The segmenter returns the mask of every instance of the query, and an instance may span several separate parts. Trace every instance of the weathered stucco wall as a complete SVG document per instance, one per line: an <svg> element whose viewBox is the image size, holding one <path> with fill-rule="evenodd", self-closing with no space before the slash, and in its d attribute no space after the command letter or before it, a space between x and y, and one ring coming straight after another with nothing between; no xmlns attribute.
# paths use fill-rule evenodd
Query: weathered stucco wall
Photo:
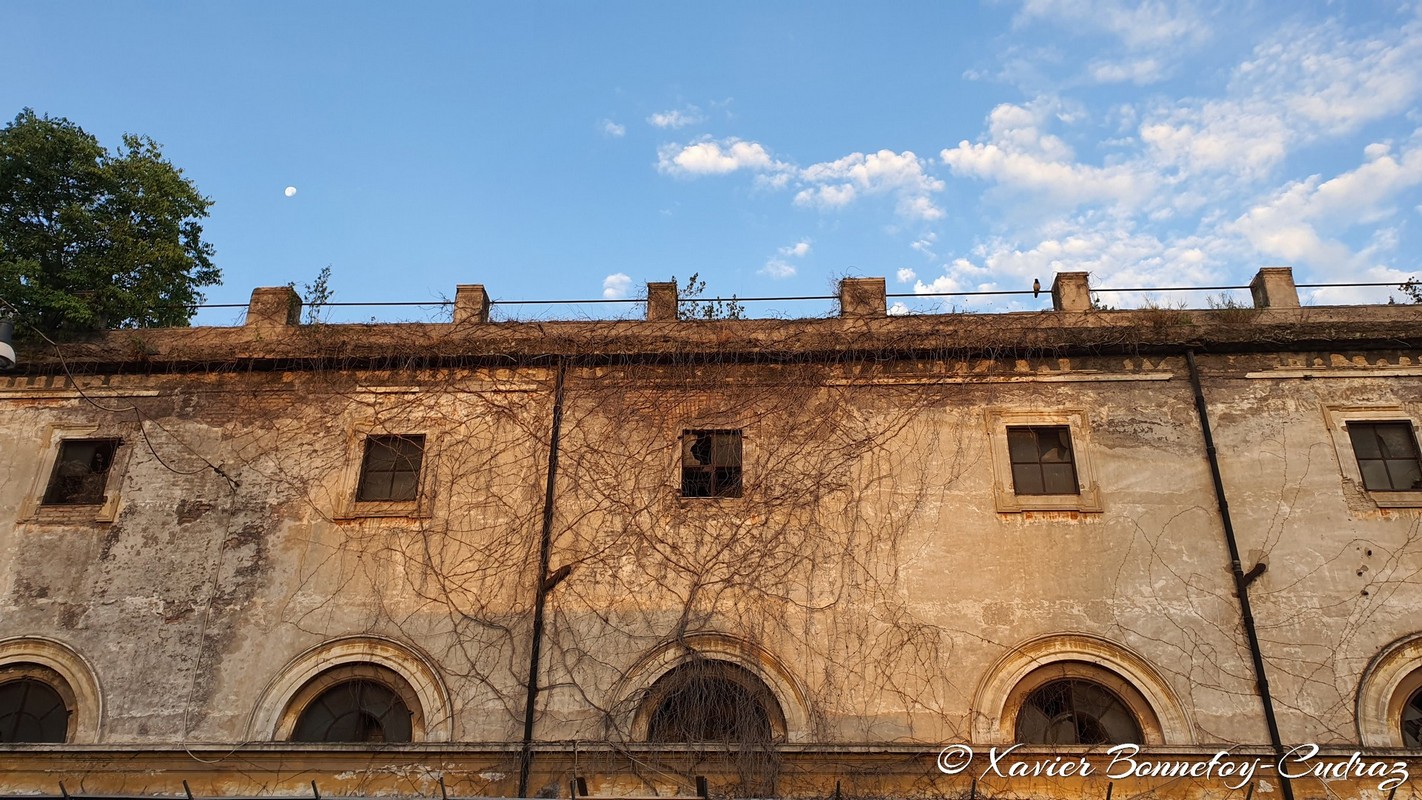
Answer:
<svg viewBox="0 0 1422 800"><path fill-rule="evenodd" d="M564 369L549 571L535 740L548 743L535 771L537 786L590 774L610 791L680 786L665 775L745 772L744 760L645 755L646 691L689 652L744 665L767 685L784 712L783 753L774 757L780 792L822 792L843 778L860 794L965 790L933 770L937 743L1011 744L1014 681L1044 663L1091 663L1132 685L1149 709L1142 736L1182 758L1269 743L1184 351L1195 347L1243 568L1268 565L1249 589L1283 741L1350 749L1393 745L1363 732L1370 664L1397 641L1422 633L1420 509L1382 507L1361 485L1337 434L1348 418L1422 420L1422 324L1392 308L1227 318L1197 312L1097 314L1047 348L1041 331L1068 331L1056 315L1017 316L964 340L965 319L820 321L777 350L775 323L618 323L611 333L585 324L539 338L528 326L496 326L507 353L453 325L467 352L431 326L374 351L361 325L295 329L291 336L208 330L117 333L61 365L43 359L0 381L0 640L54 640L91 670L100 702L70 745L0 746L0 793L51 789L65 775L86 776L99 791L170 792L179 774L214 793L292 791L293 774L344 782L341 791L428 792L442 774L466 793L510 793L522 732L557 373ZM364 656L406 675L425 710L413 745L383 749L275 744L300 709L287 707L306 677ZM1006 425L1068 425L1082 492L1057 507L1021 508L1004 469ZM67 509L39 504L60 438L121 437L108 506ZM423 434L426 447L418 502L379 510L353 502L366 435ZM681 435L688 430L742 431L744 496L706 500L680 497ZM1007 782L1001 791L1067 794L1089 785L1058 781L1039 790ZM1287 330L1309 344L1340 330L1338 348L1272 343ZM638 773L647 757L667 768Z"/></svg>

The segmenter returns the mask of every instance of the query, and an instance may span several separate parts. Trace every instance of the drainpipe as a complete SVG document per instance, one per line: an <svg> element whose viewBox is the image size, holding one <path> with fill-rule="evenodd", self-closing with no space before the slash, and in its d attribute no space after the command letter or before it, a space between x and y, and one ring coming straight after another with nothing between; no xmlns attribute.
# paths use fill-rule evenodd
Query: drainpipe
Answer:
<svg viewBox="0 0 1422 800"><path fill-rule="evenodd" d="M546 601L552 582L548 578L551 550L555 492L562 420L566 364L561 355L557 360L546 484L543 511L532 629L529 667L517 798L528 798L528 784L533 758L533 737Z"/></svg>
<svg viewBox="0 0 1422 800"><path fill-rule="evenodd" d="M1248 592L1249 579L1243 571L1209 420L1207 408L1193 350L1187 350L1186 356L1196 407L1200 422L1219 512L1228 549L1236 593L1240 607L1243 627L1251 654L1256 682L1256 689L1261 701L1271 741L1278 757L1282 758L1285 753L1276 718ZM1294 800L1290 778L1280 775L1284 800Z"/></svg>

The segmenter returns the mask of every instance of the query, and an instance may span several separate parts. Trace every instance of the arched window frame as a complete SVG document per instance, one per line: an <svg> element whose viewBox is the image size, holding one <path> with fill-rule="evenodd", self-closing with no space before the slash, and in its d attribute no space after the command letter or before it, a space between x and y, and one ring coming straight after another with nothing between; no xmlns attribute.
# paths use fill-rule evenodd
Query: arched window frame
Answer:
<svg viewBox="0 0 1422 800"><path fill-rule="evenodd" d="M269 683L258 702L249 725L249 739L290 741L302 711L323 690L341 682L363 678L391 682L390 688L400 695L412 713L412 742L443 742L452 740L453 727L452 708L447 689L431 661L412 647L381 637L362 636L339 639L318 645L293 658Z"/></svg>
<svg viewBox="0 0 1422 800"><path fill-rule="evenodd" d="M1054 679L1073 678L1099 683L1116 693L1132 710L1142 731L1142 745L1186 745L1195 743L1194 727L1184 707L1166 679L1141 656L1118 644L1091 634L1067 633L1041 636L1026 641L1009 650L984 675L975 693L972 722L973 741L991 744L1015 744L1017 714L1031 692Z"/></svg>
<svg viewBox="0 0 1422 800"><path fill-rule="evenodd" d="M1360 744L1366 747L1399 748L1405 747L1401 725L1406 704L1413 694L1422 690L1422 633L1415 633L1394 641L1386 646L1374 657L1361 674L1356 702L1356 719Z"/></svg>
<svg viewBox="0 0 1422 800"><path fill-rule="evenodd" d="M103 717L103 698L99 682L90 664L74 650L62 642L42 637L15 637L0 640L0 669L7 672L0 680L10 680L26 677L44 682L57 692L69 711L66 744L98 743L101 739L101 724Z"/></svg>

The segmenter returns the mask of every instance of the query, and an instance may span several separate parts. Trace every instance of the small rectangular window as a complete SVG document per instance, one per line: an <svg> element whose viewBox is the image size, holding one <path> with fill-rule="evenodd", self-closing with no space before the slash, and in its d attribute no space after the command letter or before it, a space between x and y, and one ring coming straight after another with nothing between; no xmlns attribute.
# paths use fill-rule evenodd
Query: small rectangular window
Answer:
<svg viewBox="0 0 1422 800"><path fill-rule="evenodd" d="M1347 428L1365 488L1369 491L1422 491L1422 462L1411 424L1407 422L1347 422Z"/></svg>
<svg viewBox="0 0 1422 800"><path fill-rule="evenodd" d="M367 438L357 494L357 502L391 502L414 501L417 497L425 440L423 435L371 436Z"/></svg>
<svg viewBox="0 0 1422 800"><path fill-rule="evenodd" d="M736 430L689 430L683 432L682 497L741 497L742 477L742 433Z"/></svg>
<svg viewBox="0 0 1422 800"><path fill-rule="evenodd" d="M1015 494L1020 495L1072 495L1080 493L1072 451L1070 430L1069 426L1008 427L1008 446Z"/></svg>
<svg viewBox="0 0 1422 800"><path fill-rule="evenodd" d="M42 503L46 505L95 505L104 503L107 478L119 443L118 439L77 439L63 440Z"/></svg>

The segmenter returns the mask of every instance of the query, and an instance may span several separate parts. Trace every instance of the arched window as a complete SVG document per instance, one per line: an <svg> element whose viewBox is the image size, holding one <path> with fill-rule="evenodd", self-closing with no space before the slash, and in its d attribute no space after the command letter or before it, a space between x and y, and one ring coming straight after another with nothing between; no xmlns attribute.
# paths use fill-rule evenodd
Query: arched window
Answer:
<svg viewBox="0 0 1422 800"><path fill-rule="evenodd" d="M52 671L37 665L17 664L0 668L0 743L65 743L69 740L71 708L65 697L68 688L59 676Z"/></svg>
<svg viewBox="0 0 1422 800"><path fill-rule="evenodd" d="M1422 687L1413 691L1403 707L1400 722L1402 737L1404 746L1410 748L1422 748Z"/></svg>
<svg viewBox="0 0 1422 800"><path fill-rule="evenodd" d="M1083 745L1137 743L1142 741L1141 729L1131 709L1115 694L1099 684L1087 680L1065 679L1048 682L1033 690L1020 708L1016 722L1016 741L1021 743L1059 745Z"/></svg>
<svg viewBox="0 0 1422 800"><path fill-rule="evenodd" d="M730 662L715 660L699 660L673 668L656 681L648 692L646 703L651 710L647 725L647 739L653 742L682 743L726 742L750 743L767 742L785 733L784 716L773 694L759 678L748 670Z"/></svg>
<svg viewBox="0 0 1422 800"><path fill-rule="evenodd" d="M389 688L373 681L351 680L328 688L303 710L293 733L293 740L301 742L348 742L369 743L410 742L412 737L411 713L399 696Z"/></svg>
<svg viewBox="0 0 1422 800"><path fill-rule="evenodd" d="M292 741L326 743L407 743L413 741L419 710L418 699L408 683L392 670L369 664L355 664L333 668L318 675L306 684L291 703L300 711L290 735Z"/></svg>

